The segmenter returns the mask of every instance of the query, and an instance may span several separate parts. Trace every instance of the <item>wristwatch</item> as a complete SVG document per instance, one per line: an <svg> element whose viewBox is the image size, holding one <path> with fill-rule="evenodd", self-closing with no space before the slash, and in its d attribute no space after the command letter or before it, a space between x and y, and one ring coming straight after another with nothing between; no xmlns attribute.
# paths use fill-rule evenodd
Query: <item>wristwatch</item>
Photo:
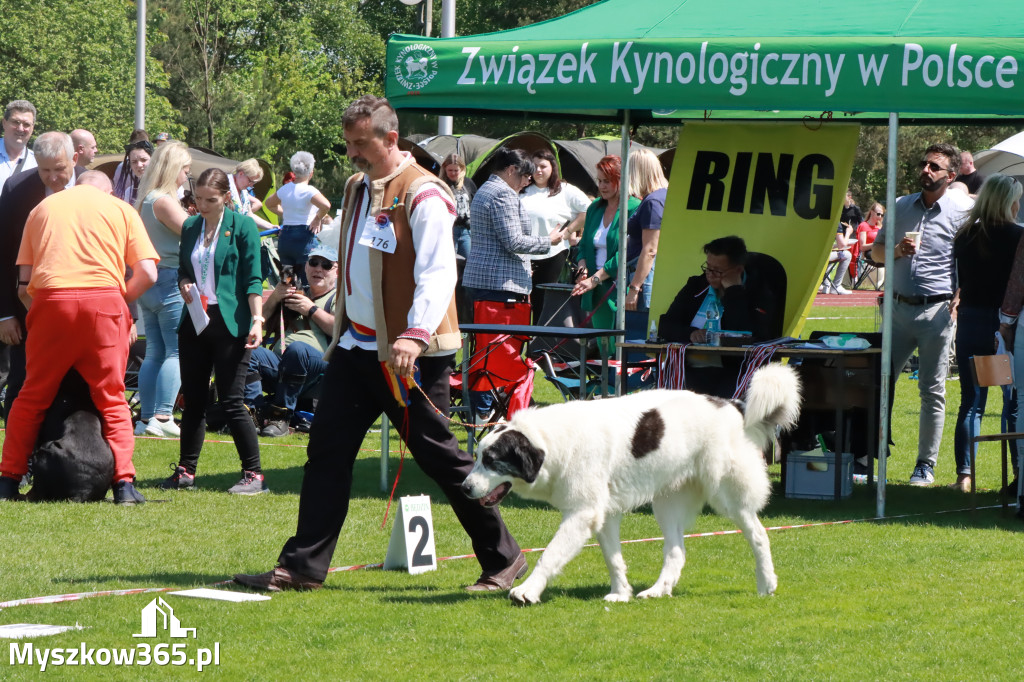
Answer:
<svg viewBox="0 0 1024 682"><path fill-rule="evenodd" d="M642 286L634 285L633 285L632 284L628 286L628 290L632 291L638 294L639 294L642 289Z"/></svg>
<svg viewBox="0 0 1024 682"><path fill-rule="evenodd" d="M315 312L319 309L317 305L313 304L307 312L305 316L307 319L311 319Z"/></svg>
<svg viewBox="0 0 1024 682"><path fill-rule="evenodd" d="M596 274L591 277L592 282L596 287L601 281L600 277Z"/></svg>

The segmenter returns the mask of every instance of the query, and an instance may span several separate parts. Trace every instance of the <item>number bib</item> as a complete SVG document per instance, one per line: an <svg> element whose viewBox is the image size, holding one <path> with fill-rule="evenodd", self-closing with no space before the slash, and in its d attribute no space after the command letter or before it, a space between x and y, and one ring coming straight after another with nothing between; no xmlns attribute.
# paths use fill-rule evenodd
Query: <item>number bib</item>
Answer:
<svg viewBox="0 0 1024 682"><path fill-rule="evenodd" d="M393 223L386 215L382 214L376 217L371 216L367 217L359 239L359 244L390 254L394 254L396 249L396 236Z"/></svg>

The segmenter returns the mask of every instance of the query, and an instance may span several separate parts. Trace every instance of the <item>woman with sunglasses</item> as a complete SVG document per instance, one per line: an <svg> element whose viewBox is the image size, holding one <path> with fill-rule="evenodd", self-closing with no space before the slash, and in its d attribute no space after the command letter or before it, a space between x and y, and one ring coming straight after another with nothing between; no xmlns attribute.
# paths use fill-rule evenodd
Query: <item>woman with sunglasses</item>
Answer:
<svg viewBox="0 0 1024 682"><path fill-rule="evenodd" d="M177 437L181 432L172 419L174 405L181 385L178 352L177 326L181 318L183 301L177 286L180 242L183 225L188 216L177 197L177 192L187 181L191 168L191 156L185 144L173 140L160 146L155 152L142 178L135 207L160 258L156 283L137 300L146 335L145 357L139 370L139 392L141 403L141 418L136 426L135 435Z"/></svg>
<svg viewBox="0 0 1024 682"><path fill-rule="evenodd" d="M252 496L265 491L256 428L242 400L251 351L261 344L264 326L259 236L253 219L225 209L230 201L229 179L221 169L212 168L203 172L196 183L195 194L198 215L185 220L179 252L178 284L186 306L198 299L208 318L208 324L198 333L189 309L183 313L178 329L181 376L185 404L181 424L180 461L173 474L160 485L165 489L187 489L193 487L205 433L206 410L211 375L215 376L217 393L242 464L242 479L227 492Z"/></svg>
<svg viewBox="0 0 1024 682"><path fill-rule="evenodd" d="M114 195L133 205L136 204L139 184L145 170L155 150L145 130L138 129L133 132L128 143L125 147L125 157L115 170L114 181Z"/></svg>
<svg viewBox="0 0 1024 682"><path fill-rule="evenodd" d="M591 317L590 325L595 328L613 328L615 324L616 306L613 289L618 269L621 160L619 156L609 155L604 157L597 163L596 172L599 197L587 209L580 246L577 282L571 294L583 296L581 304L585 311L590 311ZM637 197L628 196L627 201L628 214L631 218L641 203ZM605 347L605 351L610 357L615 343L609 339L603 339L598 342Z"/></svg>

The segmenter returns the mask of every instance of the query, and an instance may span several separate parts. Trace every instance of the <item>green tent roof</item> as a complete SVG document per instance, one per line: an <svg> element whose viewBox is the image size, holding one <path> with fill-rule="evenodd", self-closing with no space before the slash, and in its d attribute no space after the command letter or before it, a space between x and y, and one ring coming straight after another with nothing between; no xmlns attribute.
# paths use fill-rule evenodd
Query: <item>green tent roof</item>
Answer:
<svg viewBox="0 0 1024 682"><path fill-rule="evenodd" d="M689 118L819 118L824 111L848 120L881 120L894 110L904 118L938 119L1024 117L1024 21L1019 21L1020 0L986 0L971 6L903 0L821 0L816 3L756 0L606 0L560 18L502 32L442 40L397 34L388 41L386 93L396 108L449 113L492 111L530 111L554 117L615 119L628 108L636 121Z"/></svg>

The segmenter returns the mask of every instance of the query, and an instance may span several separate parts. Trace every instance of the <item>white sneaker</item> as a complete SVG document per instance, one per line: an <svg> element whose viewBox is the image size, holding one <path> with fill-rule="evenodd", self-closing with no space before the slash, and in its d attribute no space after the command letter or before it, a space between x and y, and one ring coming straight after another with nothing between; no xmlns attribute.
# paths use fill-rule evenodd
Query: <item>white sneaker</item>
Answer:
<svg viewBox="0 0 1024 682"><path fill-rule="evenodd" d="M845 288L841 285L834 285L836 295L837 294L844 295L849 295L853 292Z"/></svg>
<svg viewBox="0 0 1024 682"><path fill-rule="evenodd" d="M819 287L818 292L820 294L825 294L829 293L827 286L823 284Z"/></svg>
<svg viewBox="0 0 1024 682"><path fill-rule="evenodd" d="M160 437L180 437L180 428L174 423L173 418L163 422L154 416L145 427L144 434Z"/></svg>
<svg viewBox="0 0 1024 682"><path fill-rule="evenodd" d="M148 424L144 421L140 419L136 424L134 430L134 436L141 436L146 435L146 431Z"/></svg>

